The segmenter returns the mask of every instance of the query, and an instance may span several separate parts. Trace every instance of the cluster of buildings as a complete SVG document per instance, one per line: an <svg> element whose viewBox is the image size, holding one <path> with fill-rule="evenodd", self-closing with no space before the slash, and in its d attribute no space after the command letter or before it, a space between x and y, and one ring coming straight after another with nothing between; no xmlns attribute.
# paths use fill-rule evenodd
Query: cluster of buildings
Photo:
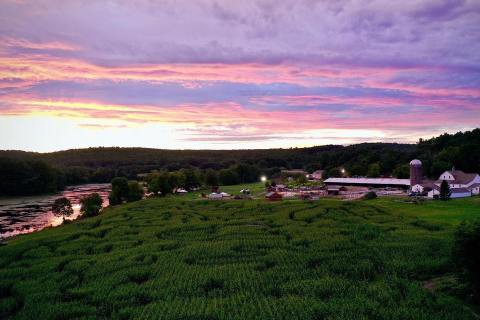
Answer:
<svg viewBox="0 0 480 320"><path fill-rule="evenodd" d="M422 163L419 159L415 159L410 162L410 179L384 178L365 178L335 177L329 178L323 181L325 186L318 184L314 184L292 187L282 184L273 184L267 189L266 199L272 201L277 201L287 198L295 198L307 200L318 200L320 197L330 195L338 195L348 199L354 199L362 197L368 190L374 188L378 194L387 195L404 195L407 191L412 195L426 196L430 198L438 198L440 195L440 190L443 180L448 183L450 190L450 198L457 198L468 197L480 194L480 175L475 173L467 173L453 168L441 174L438 179L434 181L423 178ZM300 176L312 181L321 181L324 176L324 171L319 170L309 174L302 170L284 170L282 173L282 179L290 181ZM203 197L213 200L232 199L232 195L212 189L212 193ZM250 190L241 190L241 195L233 197L233 199L251 199Z"/></svg>
<svg viewBox="0 0 480 320"><path fill-rule="evenodd" d="M460 170L453 168L441 174L436 181L423 180L422 165L421 160L415 159L410 162L410 191L414 194L424 194L426 193L429 198L436 198L440 196L440 190L442 182L445 181L448 183L450 191L450 198L462 198L480 194L480 175L475 173L466 173Z"/></svg>
<svg viewBox="0 0 480 320"><path fill-rule="evenodd" d="M449 185L451 193L449 197L454 198L468 197L480 194L480 175L475 173L466 173L454 168L441 174L439 178L435 181L427 180L423 178L422 163L419 159L415 159L410 162L410 179L380 178L329 178L324 181L327 186L360 186L376 188L398 188L408 190L413 194L426 195L430 198L437 198L440 194L440 188L442 181L446 181Z"/></svg>
<svg viewBox="0 0 480 320"><path fill-rule="evenodd" d="M449 185L451 194L450 197L453 198L469 197L473 195L480 195L480 175L473 173L467 173L453 168L452 170L446 171L440 175L439 179L433 184L433 188L428 193L428 198L434 198L440 196L440 187L443 180L447 181Z"/></svg>

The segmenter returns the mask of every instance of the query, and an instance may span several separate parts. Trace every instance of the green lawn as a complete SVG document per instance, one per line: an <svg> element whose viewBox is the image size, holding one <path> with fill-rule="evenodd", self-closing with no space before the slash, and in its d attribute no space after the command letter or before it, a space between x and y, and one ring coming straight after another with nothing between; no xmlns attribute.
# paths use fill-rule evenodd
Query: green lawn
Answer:
<svg viewBox="0 0 480 320"><path fill-rule="evenodd" d="M471 310L447 288L432 291L424 288L424 282L453 274L450 257L453 230L464 219L480 218L480 197L419 205L405 203L394 198L384 198L371 201L355 201L323 200L314 202L292 201L269 203L263 200L237 201L217 201L199 200L197 195L149 199L109 209L99 217L80 220L64 226L16 238L0 247L0 318L31 319L132 319L459 319L474 319ZM243 187L235 186L222 190L237 193ZM249 186L256 193L261 193L261 185Z"/></svg>

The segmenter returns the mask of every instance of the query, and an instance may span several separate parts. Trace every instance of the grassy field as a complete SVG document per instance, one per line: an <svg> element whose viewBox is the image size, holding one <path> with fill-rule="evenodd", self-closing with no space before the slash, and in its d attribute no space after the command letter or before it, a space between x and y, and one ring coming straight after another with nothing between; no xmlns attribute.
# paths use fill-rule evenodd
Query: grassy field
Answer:
<svg viewBox="0 0 480 320"><path fill-rule="evenodd" d="M268 202L261 200L239 201L215 201L199 200L197 195L146 200L108 209L99 217L80 220L64 226L16 238L0 246L0 319L93 319L291 319L474 319L471 309L446 289L432 287L432 279L451 279L452 269L450 258L453 230L462 220L480 217L480 198L425 203L421 205L409 204L397 199L346 202L337 200ZM242 187L236 186L226 192L237 192ZM251 186L257 194L262 189Z"/></svg>

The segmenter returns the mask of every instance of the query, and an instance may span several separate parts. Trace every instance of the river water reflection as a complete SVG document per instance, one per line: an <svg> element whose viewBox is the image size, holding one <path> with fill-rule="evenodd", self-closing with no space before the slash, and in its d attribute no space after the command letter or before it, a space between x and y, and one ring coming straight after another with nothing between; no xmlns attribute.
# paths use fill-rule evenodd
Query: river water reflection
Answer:
<svg viewBox="0 0 480 320"><path fill-rule="evenodd" d="M108 206L108 194L110 191L110 184L89 184L67 187L64 191L54 195L28 197L0 198L0 239L2 239L20 234L29 233L51 226L59 226L62 222L62 218L54 216L51 210L54 200L60 197L66 197L72 202L72 206L74 210L74 214L67 219L72 220L76 219L80 213L80 198L95 192L99 193L103 200L103 207Z"/></svg>

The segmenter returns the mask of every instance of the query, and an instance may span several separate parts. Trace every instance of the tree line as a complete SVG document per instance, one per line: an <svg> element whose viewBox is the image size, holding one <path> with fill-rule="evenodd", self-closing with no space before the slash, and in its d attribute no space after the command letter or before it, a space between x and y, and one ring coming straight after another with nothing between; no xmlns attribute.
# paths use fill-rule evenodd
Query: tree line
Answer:
<svg viewBox="0 0 480 320"><path fill-rule="evenodd" d="M306 148L245 150L169 150L138 148L93 148L62 151L44 154L18 151L0 151L0 195L22 195L52 192L59 190L65 186L92 182L107 183L116 177L124 177L130 180L137 179L137 175L153 172L177 172L194 169L201 178L212 170L217 172L219 184L232 184L255 181L261 173L271 177L278 176L283 169L303 169L309 172L321 169L325 170L326 176L340 176L343 168L348 176L364 176L375 177L391 175L398 178L409 178L409 160L416 158L422 160L425 175L431 178L437 178L440 173L454 166L467 172L480 172L480 128L470 131L443 135L429 139L420 139L418 144L366 143L347 146L331 145ZM189 179L194 179L192 174L188 174ZM187 186L196 181L192 180Z"/></svg>
<svg viewBox="0 0 480 320"><path fill-rule="evenodd" d="M210 187L224 185L233 185L242 183L259 182L261 172L258 167L247 164L237 164L221 170L208 169L204 171L192 168L169 172L167 171L155 171L147 175L145 179L148 186L148 190L154 194L167 194L172 193L177 189L192 190L201 186L208 186Z"/></svg>

